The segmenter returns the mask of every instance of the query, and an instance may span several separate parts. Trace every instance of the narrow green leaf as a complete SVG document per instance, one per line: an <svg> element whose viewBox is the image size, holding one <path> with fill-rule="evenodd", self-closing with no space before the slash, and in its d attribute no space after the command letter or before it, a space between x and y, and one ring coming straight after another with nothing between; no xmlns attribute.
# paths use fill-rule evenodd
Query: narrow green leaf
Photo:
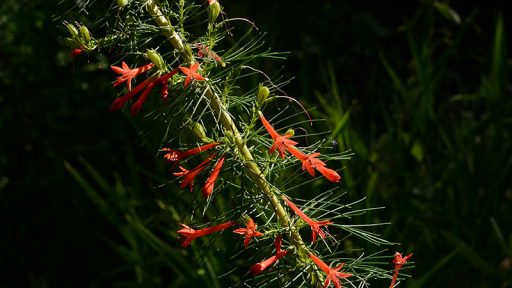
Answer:
<svg viewBox="0 0 512 288"><path fill-rule="evenodd" d="M457 12L453 9L446 3L438 2L436 1L434 5L435 8L446 18L452 21L457 24L461 24L461 18Z"/></svg>

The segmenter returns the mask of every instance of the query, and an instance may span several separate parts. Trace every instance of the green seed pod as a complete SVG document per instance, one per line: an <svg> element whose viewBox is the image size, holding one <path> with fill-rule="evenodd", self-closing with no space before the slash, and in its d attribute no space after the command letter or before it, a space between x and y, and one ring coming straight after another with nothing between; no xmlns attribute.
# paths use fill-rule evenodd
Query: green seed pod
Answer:
<svg viewBox="0 0 512 288"><path fill-rule="evenodd" d="M207 142L208 138L206 135L205 130L202 124L198 123L199 122L194 122L192 125L192 129L194 133L195 133L197 137L206 142Z"/></svg>
<svg viewBox="0 0 512 288"><path fill-rule="evenodd" d="M128 4L128 0L117 0L117 4L119 8L123 8Z"/></svg>
<svg viewBox="0 0 512 288"><path fill-rule="evenodd" d="M88 28L84 26L80 26L80 28L79 29L81 38L87 43L91 42L91 39L92 41Z"/></svg>
<svg viewBox="0 0 512 288"><path fill-rule="evenodd" d="M257 102L259 106L263 105L266 101L270 93L268 87L264 86L260 86L258 90L257 97Z"/></svg>
<svg viewBox="0 0 512 288"><path fill-rule="evenodd" d="M160 70L166 70L166 66L164 61L161 55L155 50L153 49L151 49L146 52L146 55L155 66Z"/></svg>
<svg viewBox="0 0 512 288"><path fill-rule="evenodd" d="M210 22L214 23L220 14L222 9L221 8L220 4L216 1L209 5L208 9L208 13Z"/></svg>

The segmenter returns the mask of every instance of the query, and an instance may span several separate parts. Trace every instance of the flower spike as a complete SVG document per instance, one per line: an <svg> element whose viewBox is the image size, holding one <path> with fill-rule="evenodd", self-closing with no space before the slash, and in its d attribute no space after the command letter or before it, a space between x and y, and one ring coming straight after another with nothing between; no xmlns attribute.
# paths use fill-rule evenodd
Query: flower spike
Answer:
<svg viewBox="0 0 512 288"><path fill-rule="evenodd" d="M278 151L280 156L284 159L285 152L286 150L290 151L290 147L291 147L299 143L289 139L293 136L290 134L280 135L276 132L272 126L265 118L261 112L259 112L259 117L263 125L274 141L274 143L269 150L270 153L272 153L276 150Z"/></svg>
<svg viewBox="0 0 512 288"><path fill-rule="evenodd" d="M288 252L287 250L281 250L282 240L281 236L280 235L276 237L275 241L276 255L273 256L259 263L255 264L251 266L250 271L254 274L258 274L262 272L270 266L274 264L276 261L285 256Z"/></svg>
<svg viewBox="0 0 512 288"><path fill-rule="evenodd" d="M182 73L186 75L185 81L184 82L184 86L185 88L189 86L189 85L193 79L198 80L205 80L205 78L199 74L198 75L197 71L199 67L199 63L195 63L189 67L185 67L181 66L177 67L181 70Z"/></svg>
<svg viewBox="0 0 512 288"><path fill-rule="evenodd" d="M402 257L402 254L398 252L396 252L394 256L394 258L392 262L393 264L394 262L395 266L393 277L390 286L390 288L393 288L398 277L399 270L401 269L402 265L406 264L409 259L410 258L411 258L413 254L411 253L408 255L404 257Z"/></svg>
<svg viewBox="0 0 512 288"><path fill-rule="evenodd" d="M256 231L257 227L257 225L255 224L253 219L249 217L249 219L246 228L239 228L233 231L233 232L238 234L245 235L244 244L244 248L247 248L252 237L256 237L263 236L264 234L260 232Z"/></svg>
<svg viewBox="0 0 512 288"><path fill-rule="evenodd" d="M321 154L319 153L314 153L307 155L303 154L302 152L297 149L293 147L294 148L288 148L288 151L298 159L302 161L302 170L307 170L311 176L315 177L315 169L318 171L331 182L338 182L341 180L341 176L335 171L329 168L325 167L326 165L324 162L316 158Z"/></svg>
<svg viewBox="0 0 512 288"><path fill-rule="evenodd" d="M191 242L197 238L214 233L219 231L224 230L234 225L235 223L236 222L228 221L230 222L223 223L215 226L197 230L193 229L188 226L184 224L180 224L183 228L177 231L178 234L185 236L185 238L182 243L181 246L183 247L187 247Z"/></svg>
<svg viewBox="0 0 512 288"><path fill-rule="evenodd" d="M310 218L303 212L292 202L284 196L282 198L295 213L311 227L312 233L312 242L315 244L317 235L319 235L323 239L326 237L325 233L321 228L321 226L326 226L335 223L329 220L319 221L314 221Z"/></svg>
<svg viewBox="0 0 512 288"><path fill-rule="evenodd" d="M348 273L340 272L344 265L344 263L343 263L339 265L335 268L331 268L319 258L316 256L310 253L309 256L312 261L326 274L326 279L324 284L324 288L329 286L331 282L332 280L332 282L336 288L342 288L340 279L348 278L349 277L354 275Z"/></svg>

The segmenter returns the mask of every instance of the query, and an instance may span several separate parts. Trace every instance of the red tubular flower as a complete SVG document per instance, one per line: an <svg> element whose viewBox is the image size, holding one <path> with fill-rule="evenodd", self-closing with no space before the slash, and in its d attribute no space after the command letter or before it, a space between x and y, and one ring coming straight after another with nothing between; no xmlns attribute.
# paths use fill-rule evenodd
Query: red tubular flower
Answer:
<svg viewBox="0 0 512 288"><path fill-rule="evenodd" d="M168 80L173 76L179 71L178 69L174 69L174 70L159 77L157 79L155 82L155 84L157 84L161 85L161 96L163 100L167 99L168 93Z"/></svg>
<svg viewBox="0 0 512 288"><path fill-rule="evenodd" d="M252 218L249 217L249 220L247 224L246 228L239 228L233 231L235 233L242 234L240 235L245 235L244 243L244 247L247 248L252 237L256 237L263 236L264 234L260 232L256 231L257 227ZM279 243L279 247L280 249L280 245Z"/></svg>
<svg viewBox="0 0 512 288"><path fill-rule="evenodd" d="M205 198L209 197L213 192L214 188L214 184L218 176L224 162L225 158L223 155L217 162L212 172L208 178L204 186L203 185L202 193L204 197Z"/></svg>
<svg viewBox="0 0 512 288"><path fill-rule="evenodd" d="M189 67L185 67L181 66L177 67L181 70L182 73L186 75L186 78L184 82L184 86L186 89L193 79L198 80L205 80L205 78L199 74L198 75L197 71L199 67L199 63L195 63Z"/></svg>
<svg viewBox="0 0 512 288"><path fill-rule="evenodd" d="M325 176L329 181L334 182L338 182L341 180L341 176L335 171L329 168L325 167L326 165L324 162L316 158L321 154L319 153L314 153L307 155L304 154L297 149L293 148L289 148L288 151L298 159L302 161L302 170L307 170L311 176L315 177L315 169Z"/></svg>
<svg viewBox="0 0 512 288"><path fill-rule="evenodd" d="M115 87L123 83L123 82L127 82L127 86L129 91L131 90L131 80L137 76L151 69L154 65L151 63L137 68L131 69L130 69L128 65L123 61L120 67L112 65L111 68L114 72L121 75L121 76L118 77L113 86Z"/></svg>
<svg viewBox="0 0 512 288"><path fill-rule="evenodd" d="M214 142L216 143L211 143L203 145L198 147L183 151L176 150L168 148L162 148L162 151L166 151L167 153L163 156L164 158L165 159L171 163L176 164L182 160L190 156L192 156L201 152L212 148L218 145L220 143Z"/></svg>
<svg viewBox="0 0 512 288"><path fill-rule="evenodd" d="M281 157L284 159L285 151L286 150L290 151L291 149L289 148L299 143L289 139L289 138L293 137L292 136L288 134L283 135L279 135L265 118L261 112L260 111L259 116L259 117L262 123L274 141L274 143L269 150L270 153L272 153L277 149Z"/></svg>
<svg viewBox="0 0 512 288"><path fill-rule="evenodd" d="M144 81L131 90L126 94L114 100L111 106L110 110L115 110L119 109L136 95L142 91L142 93L138 100L135 102L131 109L132 116L135 116L139 111L154 86L159 84L162 85L162 91L161 89L162 98L166 98L168 93L167 90L167 82L169 78L176 74L178 70L174 70L157 78L149 78ZM131 89L131 84L129 84L129 89ZM145 65L147 66L151 64ZM116 84L113 85L116 86Z"/></svg>
<svg viewBox="0 0 512 288"><path fill-rule="evenodd" d="M177 231L178 234L185 236L185 238L182 243L181 246L183 247L187 247L194 240L199 237L200 237L216 232L227 229L235 224L235 222L229 221L230 222L223 223L215 226L197 230L195 230L191 228L184 224L180 224L183 228Z"/></svg>
<svg viewBox="0 0 512 288"><path fill-rule="evenodd" d="M136 95L144 89L151 83L155 80L150 78L151 79L147 79L135 87L135 89L131 90L126 94L114 100L110 108L111 110L115 110L119 109Z"/></svg>
<svg viewBox="0 0 512 288"><path fill-rule="evenodd" d="M183 189L188 186L190 187L190 192L192 192L195 178L207 165L215 155L210 155L210 156L197 166L191 170L188 170L180 166L181 167L179 167L182 172L176 172L172 174L174 175L183 177L183 180L180 185L180 188Z"/></svg>
<svg viewBox="0 0 512 288"><path fill-rule="evenodd" d="M250 271L254 274L258 274L262 272L270 266L274 264L276 261L285 256L288 252L289 251L284 250L283 252L281 249L282 240L281 236L277 236L275 240L276 253L277 254L259 263L255 264L251 266Z"/></svg>
<svg viewBox="0 0 512 288"><path fill-rule="evenodd" d="M152 81L154 82L149 82L145 87L139 98L137 100L132 106L130 111L132 116L135 116L140 110L143 104L146 100L155 84L156 81Z"/></svg>
<svg viewBox="0 0 512 288"><path fill-rule="evenodd" d="M319 221L315 222L310 218L303 212L292 202L290 200L283 196L283 200L285 200L289 207L303 220L309 225L310 225L312 232L312 243L316 242L316 238L318 234L323 240L325 237L325 233L321 228L321 226L325 226L335 223L329 220Z"/></svg>
<svg viewBox="0 0 512 288"><path fill-rule="evenodd" d="M208 0L209 5L211 5L216 2L218 1L216 0Z"/></svg>
<svg viewBox="0 0 512 288"><path fill-rule="evenodd" d="M340 272L344 265L344 263L343 263L339 265L335 268L331 268L319 258L313 254L309 254L309 256L312 260L326 275L326 280L324 284L324 288L329 286L331 282L332 280L332 282L336 288L342 288L340 279L348 278L349 277L354 275L348 273Z"/></svg>
<svg viewBox="0 0 512 288"><path fill-rule="evenodd" d="M395 266L393 277L390 286L390 288L394 287L396 281L398 277L399 270L401 269L402 265L406 264L409 258L412 257L413 254L412 253L404 257L402 257L402 254L398 252L396 252L394 256L394 258L392 262L393 264L394 262Z"/></svg>
<svg viewBox="0 0 512 288"><path fill-rule="evenodd" d="M73 49L72 52L72 58L74 58L84 53L85 51L83 49L77 48L78 49Z"/></svg>

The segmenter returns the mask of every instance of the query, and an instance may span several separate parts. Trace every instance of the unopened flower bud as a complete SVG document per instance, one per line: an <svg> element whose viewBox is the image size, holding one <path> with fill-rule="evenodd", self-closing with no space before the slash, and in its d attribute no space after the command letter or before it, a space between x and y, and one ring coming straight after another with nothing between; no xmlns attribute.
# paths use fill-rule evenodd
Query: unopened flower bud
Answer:
<svg viewBox="0 0 512 288"><path fill-rule="evenodd" d="M192 129L194 133L195 133L197 137L206 142L207 142L208 138L206 135L205 130L202 124L198 123L199 122L194 122L192 125Z"/></svg>
<svg viewBox="0 0 512 288"><path fill-rule="evenodd" d="M208 13L210 22L215 22L221 12L221 8L220 4L216 1L211 1L208 7Z"/></svg>
<svg viewBox="0 0 512 288"><path fill-rule="evenodd" d="M80 26L80 28L79 29L81 38L83 39L85 43L87 43L91 42L91 38L88 28L84 26Z"/></svg>
<svg viewBox="0 0 512 288"><path fill-rule="evenodd" d="M288 129L285 133L286 136L293 137L295 133L293 129L289 128L291 129Z"/></svg>
<svg viewBox="0 0 512 288"><path fill-rule="evenodd" d="M128 0L117 0L117 3L118 7L123 8L128 4Z"/></svg>
<svg viewBox="0 0 512 288"><path fill-rule="evenodd" d="M263 105L266 101L270 93L269 88L265 86L259 86L257 96L257 101L259 106Z"/></svg>
<svg viewBox="0 0 512 288"><path fill-rule="evenodd" d="M240 218L240 224L243 224L241 225L246 226L249 221L252 218L249 215L245 214L243 214Z"/></svg>
<svg viewBox="0 0 512 288"><path fill-rule="evenodd" d="M166 70L166 66L164 61L161 55L155 50L153 49L151 49L146 52L146 55L155 66L160 70Z"/></svg>
<svg viewBox="0 0 512 288"><path fill-rule="evenodd" d="M75 28L73 24L67 23L65 23L65 25L71 35L72 38L74 39L79 37L79 31Z"/></svg>

